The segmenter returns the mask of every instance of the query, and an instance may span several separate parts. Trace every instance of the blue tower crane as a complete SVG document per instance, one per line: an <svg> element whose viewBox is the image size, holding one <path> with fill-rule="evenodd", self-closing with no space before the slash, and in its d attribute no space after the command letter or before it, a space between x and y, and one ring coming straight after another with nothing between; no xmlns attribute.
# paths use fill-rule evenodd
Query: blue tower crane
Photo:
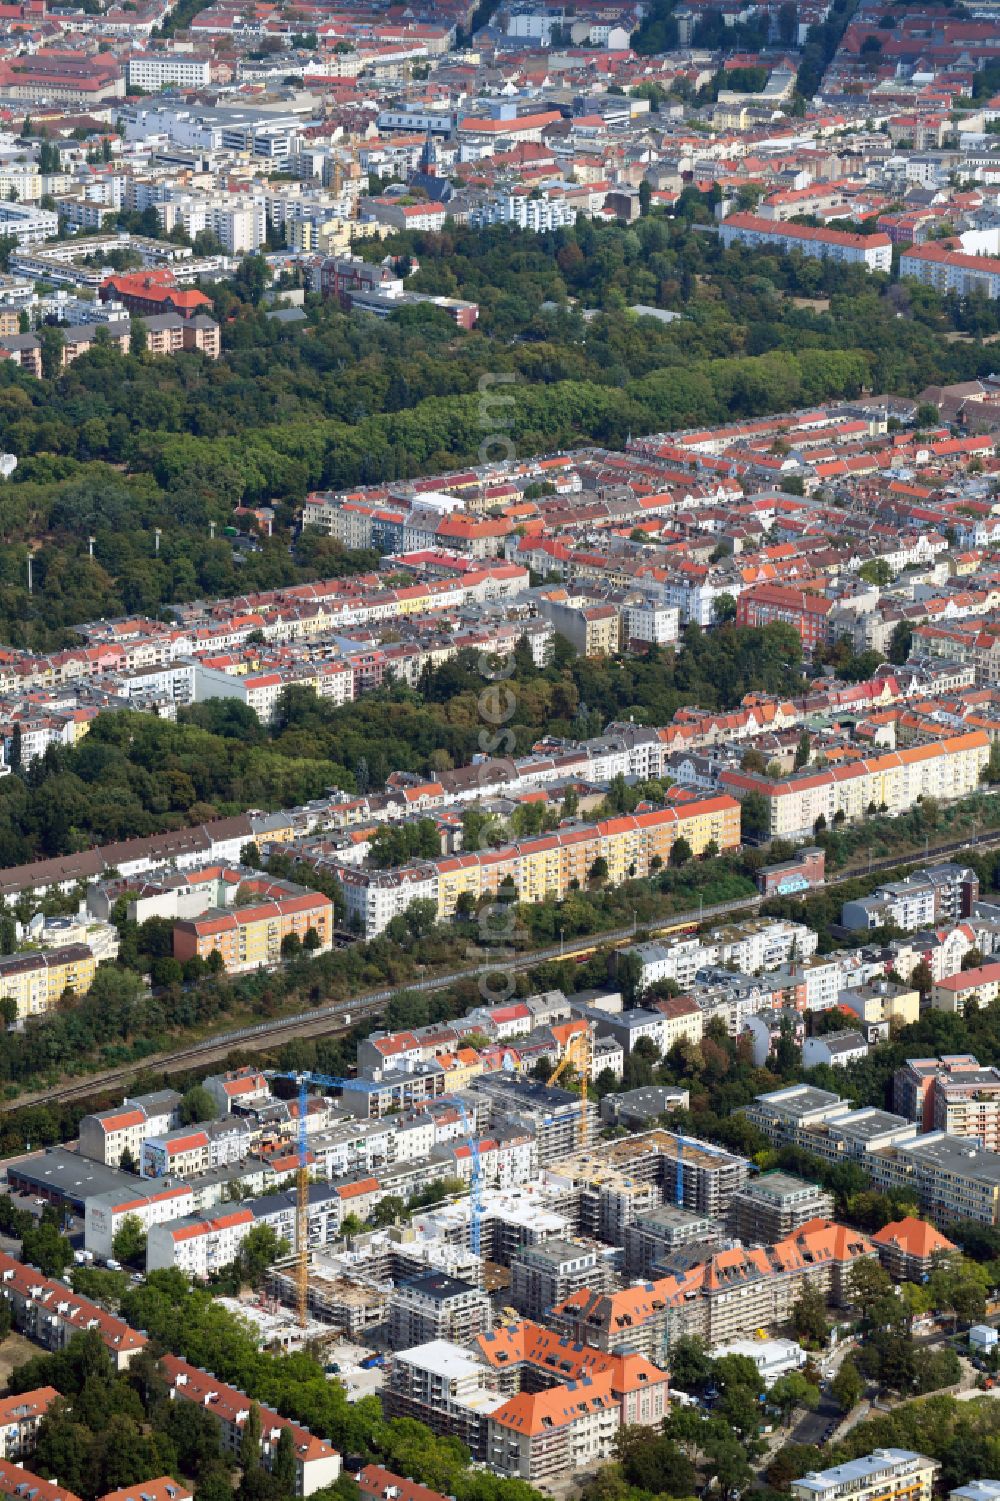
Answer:
<svg viewBox="0 0 1000 1501"><path fill-rule="evenodd" d="M470 1246L475 1255L481 1255L481 1223L483 1215L482 1191L483 1181L482 1167L478 1140L468 1111L463 1102L456 1098L454 1102L463 1122L471 1155L472 1169L470 1184Z"/></svg>

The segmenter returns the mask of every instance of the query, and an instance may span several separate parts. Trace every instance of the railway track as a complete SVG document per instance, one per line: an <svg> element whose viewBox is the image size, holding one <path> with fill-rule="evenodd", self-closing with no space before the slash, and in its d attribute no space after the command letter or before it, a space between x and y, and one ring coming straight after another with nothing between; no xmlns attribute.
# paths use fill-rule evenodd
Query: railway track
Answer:
<svg viewBox="0 0 1000 1501"><path fill-rule="evenodd" d="M398 988L421 993L442 989L461 980L530 967L556 959L583 959L599 947L622 945L635 936L635 926L629 925L512 957L476 964L436 977L378 991L296 1015L225 1032L178 1049L82 1079L57 1089L36 1092L4 1107L2 1114L37 1104L82 1100L127 1082L141 1071L175 1072L222 1058L234 1049L253 1050L272 1046L295 1037L334 1036L349 1030L360 1021L379 1015ZM643 930L656 938L718 918L758 912L765 898L756 896L705 906L644 926ZM953 855L971 846L967 838L928 848L921 854L888 857L853 867L831 878L826 885L836 886L866 874ZM977 847L1000 848L1000 830L989 832L973 841Z"/></svg>

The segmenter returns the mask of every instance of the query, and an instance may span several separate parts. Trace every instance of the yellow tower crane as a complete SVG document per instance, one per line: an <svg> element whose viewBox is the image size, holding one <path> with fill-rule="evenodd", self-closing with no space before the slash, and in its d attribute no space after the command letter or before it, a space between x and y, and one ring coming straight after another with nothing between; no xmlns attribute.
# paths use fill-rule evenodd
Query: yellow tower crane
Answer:
<svg viewBox="0 0 1000 1501"><path fill-rule="evenodd" d="M568 1067L572 1066L580 1078L580 1108L578 1122L578 1144L581 1149L587 1147L587 1117L589 1081L592 1070L592 1043L589 1026L583 1031L572 1034L568 1040L562 1057L548 1080L549 1085L554 1085Z"/></svg>

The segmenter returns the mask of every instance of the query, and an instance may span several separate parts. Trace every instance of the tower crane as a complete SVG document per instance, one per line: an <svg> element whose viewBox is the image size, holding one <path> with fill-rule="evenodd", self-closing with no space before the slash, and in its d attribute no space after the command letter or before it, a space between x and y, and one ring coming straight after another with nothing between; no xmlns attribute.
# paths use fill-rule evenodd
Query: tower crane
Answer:
<svg viewBox="0 0 1000 1501"><path fill-rule="evenodd" d="M454 1103L463 1123L471 1158L470 1201L470 1248L477 1256L481 1254L481 1224L484 1210L482 1199L483 1177L479 1144L469 1112L463 1102L456 1097Z"/></svg>
<svg viewBox="0 0 1000 1501"><path fill-rule="evenodd" d="M548 1083L552 1087L570 1065L574 1066L580 1078L580 1108L578 1122L578 1144L581 1149L587 1146L588 1130L588 1089L592 1066L592 1043L589 1026L584 1031L572 1034L568 1040L562 1058L549 1078Z"/></svg>
<svg viewBox="0 0 1000 1501"><path fill-rule="evenodd" d="M712 1155L725 1155L724 1149L698 1139L685 1136L670 1129L669 1134L673 1137L677 1144L675 1199L676 1205L683 1208L684 1200L683 1163L684 1146L693 1147Z"/></svg>
<svg viewBox="0 0 1000 1501"><path fill-rule="evenodd" d="M296 1083L298 1090L298 1124L297 1139L298 1161L296 1193L296 1297L299 1326L305 1328L308 1316L308 1193L309 1189L307 1131L308 1089L310 1085L334 1089L344 1087L352 1081L311 1072L285 1073L268 1071L267 1076L270 1080L283 1079Z"/></svg>

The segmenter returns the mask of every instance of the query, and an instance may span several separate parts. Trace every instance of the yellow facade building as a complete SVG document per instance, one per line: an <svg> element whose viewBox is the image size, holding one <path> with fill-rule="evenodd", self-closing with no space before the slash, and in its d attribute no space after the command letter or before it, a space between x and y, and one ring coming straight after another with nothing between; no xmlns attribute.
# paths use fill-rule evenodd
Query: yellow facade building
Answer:
<svg viewBox="0 0 1000 1501"><path fill-rule="evenodd" d="M96 960L92 951L84 944L71 944L60 947L0 957L0 999L13 1001L17 1007L17 1021L43 1014L55 1006L67 990L79 995L84 994L91 988L96 971Z"/></svg>

